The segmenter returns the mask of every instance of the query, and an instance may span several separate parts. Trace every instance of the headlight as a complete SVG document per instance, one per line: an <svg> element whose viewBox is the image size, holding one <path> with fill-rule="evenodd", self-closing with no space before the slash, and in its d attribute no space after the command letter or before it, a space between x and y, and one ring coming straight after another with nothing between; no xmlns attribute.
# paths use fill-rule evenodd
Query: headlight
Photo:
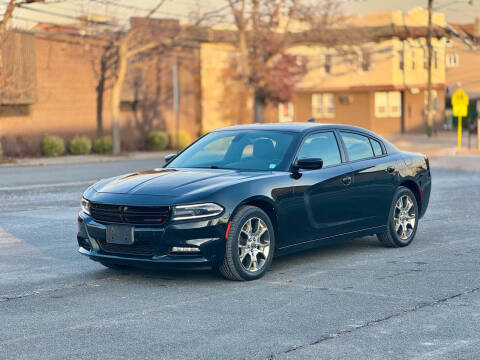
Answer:
<svg viewBox="0 0 480 360"><path fill-rule="evenodd" d="M89 215L90 215L90 202L84 198L82 198L80 204L81 204L81 208L83 212Z"/></svg>
<svg viewBox="0 0 480 360"><path fill-rule="evenodd" d="M213 203L204 203L202 204L180 205L173 207L172 220L181 220L198 219L218 215L223 212L224 208L217 204Z"/></svg>

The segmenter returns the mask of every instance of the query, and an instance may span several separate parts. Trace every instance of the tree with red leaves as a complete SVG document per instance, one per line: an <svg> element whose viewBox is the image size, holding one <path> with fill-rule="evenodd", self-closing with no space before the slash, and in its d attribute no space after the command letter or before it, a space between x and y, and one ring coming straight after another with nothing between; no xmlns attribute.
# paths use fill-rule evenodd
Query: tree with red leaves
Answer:
<svg viewBox="0 0 480 360"><path fill-rule="evenodd" d="M303 35L308 35L309 39L331 46L335 45L330 36L326 36L327 31L333 24L337 25L342 20L339 1L333 0L319 0L304 6L299 0L227 0L231 11L238 34L239 66L239 77L244 87L242 93L240 118L245 117L242 113L246 107L248 90L253 91L254 101L254 122L264 122L264 110L267 103L287 102L291 100L296 85L307 72L307 59L288 52L289 48L304 41Z"/></svg>

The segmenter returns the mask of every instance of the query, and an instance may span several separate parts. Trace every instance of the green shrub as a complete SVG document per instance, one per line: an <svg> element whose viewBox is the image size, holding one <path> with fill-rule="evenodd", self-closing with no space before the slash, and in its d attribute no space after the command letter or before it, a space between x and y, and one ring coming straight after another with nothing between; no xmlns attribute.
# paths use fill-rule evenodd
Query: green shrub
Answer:
<svg viewBox="0 0 480 360"><path fill-rule="evenodd" d="M93 145L93 151L96 153L108 153L112 152L113 146L112 137L110 136L104 136L98 138L94 140Z"/></svg>
<svg viewBox="0 0 480 360"><path fill-rule="evenodd" d="M181 150L188 146L191 142L191 138L190 134L185 131L181 130L178 133L178 137L176 132L172 133L172 143L175 144L175 148L178 150Z"/></svg>
<svg viewBox="0 0 480 360"><path fill-rule="evenodd" d="M168 145L169 141L168 134L162 131L150 131L147 136L147 140L150 150L159 151L165 150Z"/></svg>
<svg viewBox="0 0 480 360"><path fill-rule="evenodd" d="M69 145L69 149L70 153L76 155L80 155L89 154L91 150L92 146L92 142L91 141L88 137L84 136L75 136L71 141Z"/></svg>
<svg viewBox="0 0 480 360"><path fill-rule="evenodd" d="M64 153L65 149L65 144L63 139L57 136L55 136L47 135L43 137L42 142L42 146L43 154L46 156L58 156Z"/></svg>

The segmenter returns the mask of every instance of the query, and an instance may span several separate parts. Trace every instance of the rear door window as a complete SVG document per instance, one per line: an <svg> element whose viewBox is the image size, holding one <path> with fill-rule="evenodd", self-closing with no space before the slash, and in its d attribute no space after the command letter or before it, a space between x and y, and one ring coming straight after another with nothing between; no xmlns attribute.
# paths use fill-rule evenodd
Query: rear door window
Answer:
<svg viewBox="0 0 480 360"><path fill-rule="evenodd" d="M359 160L366 159L374 157L374 153L368 137L353 133L344 132L340 132L343 141L346 147L347 153L350 161L354 161Z"/></svg>
<svg viewBox="0 0 480 360"><path fill-rule="evenodd" d="M379 142L371 138L370 139L370 140L374 153L375 156L381 156L383 154L382 149L382 148Z"/></svg>

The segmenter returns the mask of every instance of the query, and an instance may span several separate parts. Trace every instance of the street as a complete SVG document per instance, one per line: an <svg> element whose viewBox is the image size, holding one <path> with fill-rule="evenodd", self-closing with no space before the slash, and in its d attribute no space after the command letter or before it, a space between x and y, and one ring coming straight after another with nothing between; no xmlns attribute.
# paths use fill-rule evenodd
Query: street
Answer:
<svg viewBox="0 0 480 360"><path fill-rule="evenodd" d="M473 156L431 158L433 188L429 209L419 225L417 236L410 247L399 249L383 248L375 237L358 238L275 259L271 268L264 278L251 282L234 282L225 280L211 270L110 270L77 253L76 220L82 190L98 179L123 173L159 167L164 162L159 159L114 161L110 162L40 166L0 167L0 359L197 359L477 359L480 350L480 158Z"/></svg>

